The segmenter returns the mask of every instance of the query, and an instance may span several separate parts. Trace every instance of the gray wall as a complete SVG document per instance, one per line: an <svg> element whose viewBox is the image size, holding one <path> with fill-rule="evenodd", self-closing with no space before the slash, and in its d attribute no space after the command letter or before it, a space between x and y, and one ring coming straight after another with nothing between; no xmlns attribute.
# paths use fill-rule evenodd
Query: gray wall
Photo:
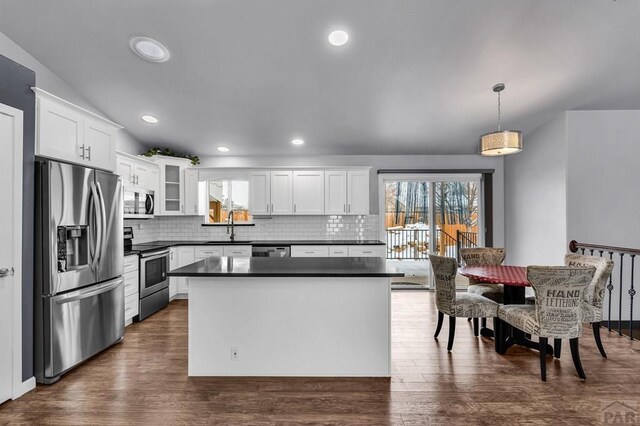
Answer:
<svg viewBox="0 0 640 426"><path fill-rule="evenodd" d="M0 103L19 109L23 111L23 189L22 238L24 242L22 246L22 319L23 325L22 348L23 355L22 364L22 376L24 381L33 376L33 295L34 271L33 252L34 230L34 177L35 100L35 96L31 89L35 81L35 72L5 57L0 54Z"/></svg>
<svg viewBox="0 0 640 426"><path fill-rule="evenodd" d="M558 116L525 138L523 152L505 159L505 205L508 263L525 265L534 263L562 264L570 239L586 243L635 248L640 247L640 137L640 111L569 111ZM616 254L613 281L611 320L630 319L630 259L626 255L621 272L620 259ZM605 303L604 319L608 314L608 304ZM622 298L622 310L617 307ZM636 258L636 272L640 264Z"/></svg>
<svg viewBox="0 0 640 426"><path fill-rule="evenodd" d="M640 248L640 111L568 111L568 142L567 235L569 240L574 239L581 242L636 248Z"/></svg>
<svg viewBox="0 0 640 426"><path fill-rule="evenodd" d="M237 157L220 155L202 158L200 167L215 168L226 168L237 167L241 168L296 167L334 167L367 166L372 167L370 177L370 214L378 214L379 209L378 198L378 178L377 171L382 169L494 169L493 208L494 230L494 246L503 246L505 241L504 220L504 191L503 158L488 158L477 155L399 155L395 156L369 155L308 156L274 157Z"/></svg>
<svg viewBox="0 0 640 426"><path fill-rule="evenodd" d="M566 113L561 113L544 126L527 135L523 142L523 152L505 157L505 168L504 172L505 186L504 198L505 202L507 263L517 265L542 264L563 264L563 257L567 250L566 239L567 232L566 227L566 175L567 167L566 132Z"/></svg>
<svg viewBox="0 0 640 426"><path fill-rule="evenodd" d="M0 54L36 72L36 83L38 87L59 97L101 116L108 118L107 116L96 108L67 83L14 42L0 31ZM127 152L136 153L141 153L146 151L147 147L135 139L123 129L119 133L117 144L117 149Z"/></svg>
<svg viewBox="0 0 640 426"><path fill-rule="evenodd" d="M630 111L568 111L568 130L567 239L582 242L640 249L640 110ZM613 289L611 293L611 319L615 321L619 318L630 319L630 304L631 264L629 256L625 256L622 265L622 282L620 286L620 258L617 254L614 259ZM637 257L635 264L635 282L637 286L640 261ZM609 304L605 303L605 321ZM639 318L636 307L634 319ZM619 310L620 299L623 304Z"/></svg>

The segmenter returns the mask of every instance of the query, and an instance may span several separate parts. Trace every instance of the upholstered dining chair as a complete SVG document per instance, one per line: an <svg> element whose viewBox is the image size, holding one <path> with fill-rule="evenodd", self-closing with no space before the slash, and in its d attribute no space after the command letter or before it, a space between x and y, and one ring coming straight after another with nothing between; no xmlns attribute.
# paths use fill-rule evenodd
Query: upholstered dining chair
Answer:
<svg viewBox="0 0 640 426"><path fill-rule="evenodd" d="M429 257L435 281L436 293L436 305L438 312L438 321L434 337L437 338L441 330L445 314L449 316L449 336L447 350L451 351L454 341L456 318L461 317L478 318L495 317L497 312L498 304L491 300L478 294L470 293L457 293L455 280L457 273L458 261L454 258L443 257L430 254Z"/></svg>
<svg viewBox="0 0 640 426"><path fill-rule="evenodd" d="M603 310L602 308L606 283L612 272L614 265L613 261L605 258L576 254L565 254L565 265L572 267L595 267L595 273L591 282L585 291L583 300L582 323L591 323L596 344L601 355L606 359L607 355L601 341L600 332Z"/></svg>
<svg viewBox="0 0 640 426"><path fill-rule="evenodd" d="M465 265L469 266L492 265L498 265L502 264L505 258L505 248L479 247L475 248L466 248L460 249L460 255ZM504 286L501 284L486 284L480 283L469 277L469 285L467 289L468 293L478 294L499 303L503 303L504 295ZM482 327L486 327L486 317L482 321ZM478 321L474 319L474 330L478 329L476 322Z"/></svg>
<svg viewBox="0 0 640 426"><path fill-rule="evenodd" d="M534 290L536 302L534 305L529 304L513 305L498 305L498 318L526 333L539 337L541 379L546 382L546 349L549 338L558 339L569 339L572 356L575 368L580 378L586 379L579 355L578 339L582 332L582 304L585 291L591 282L595 272L595 267L537 266L528 266L527 271L527 278Z"/></svg>

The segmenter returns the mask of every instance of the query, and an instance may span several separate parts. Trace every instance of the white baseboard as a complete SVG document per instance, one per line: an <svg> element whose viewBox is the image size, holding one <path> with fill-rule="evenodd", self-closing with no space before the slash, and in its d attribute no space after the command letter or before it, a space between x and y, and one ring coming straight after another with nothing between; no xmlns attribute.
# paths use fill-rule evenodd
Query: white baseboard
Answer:
<svg viewBox="0 0 640 426"><path fill-rule="evenodd" d="M13 395L12 399L16 399L20 397L28 392L36 388L36 382L35 377L31 377L25 381L23 381L21 385L18 386L17 392L18 393Z"/></svg>
<svg viewBox="0 0 640 426"><path fill-rule="evenodd" d="M179 293L174 296L170 298L170 301L174 300L187 299L188 299L188 294L186 293Z"/></svg>

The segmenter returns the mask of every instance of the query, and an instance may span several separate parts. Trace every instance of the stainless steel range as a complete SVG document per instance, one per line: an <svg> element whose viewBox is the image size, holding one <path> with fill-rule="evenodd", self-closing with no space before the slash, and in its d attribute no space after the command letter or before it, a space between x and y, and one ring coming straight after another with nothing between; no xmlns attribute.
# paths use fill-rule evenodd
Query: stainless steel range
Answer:
<svg viewBox="0 0 640 426"><path fill-rule="evenodd" d="M139 316L133 320L141 321L169 304L169 279L167 275L169 264L169 250L167 247L158 249L151 249L148 251L142 251L140 255L140 277L139 281L140 285L139 292L140 297Z"/></svg>
<svg viewBox="0 0 640 426"><path fill-rule="evenodd" d="M170 251L168 246L149 243L133 245L134 234L132 227L124 227L124 244L125 250L139 253L139 314L132 319L135 321L141 321L168 305L169 301L169 279L167 275L169 264Z"/></svg>

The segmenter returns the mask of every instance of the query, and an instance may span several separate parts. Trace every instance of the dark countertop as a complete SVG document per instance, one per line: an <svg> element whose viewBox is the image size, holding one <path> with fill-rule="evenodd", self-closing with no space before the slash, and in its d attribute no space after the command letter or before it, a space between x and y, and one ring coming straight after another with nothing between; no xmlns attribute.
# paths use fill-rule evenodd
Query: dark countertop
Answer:
<svg viewBox="0 0 640 426"><path fill-rule="evenodd" d="M388 266L385 259L368 257L342 258L246 258L220 257L210 257L202 260L168 272L167 276L180 277L403 277L404 273L397 271L394 267Z"/></svg>
<svg viewBox="0 0 640 426"><path fill-rule="evenodd" d="M241 245L264 246L279 246L302 245L385 245L384 242L377 240L281 240L256 240L252 241L248 240L244 240L230 241L226 240L220 241L199 241L177 240L159 240L146 243L135 244L130 248L125 248L125 256L177 246L217 245Z"/></svg>
<svg viewBox="0 0 640 426"><path fill-rule="evenodd" d="M266 246L289 245L385 245L385 243L379 240L304 240L300 241L294 240L274 240L270 241L260 240L250 242L250 244L256 246Z"/></svg>

